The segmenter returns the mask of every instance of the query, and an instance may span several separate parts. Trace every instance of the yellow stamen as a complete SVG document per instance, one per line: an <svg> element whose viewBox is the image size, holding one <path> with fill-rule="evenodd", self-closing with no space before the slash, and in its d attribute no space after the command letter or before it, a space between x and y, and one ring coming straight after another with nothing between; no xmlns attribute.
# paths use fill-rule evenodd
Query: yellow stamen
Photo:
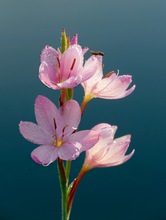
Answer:
<svg viewBox="0 0 166 220"><path fill-rule="evenodd" d="M59 140L57 140L56 143L56 147L60 147L62 144L63 143L61 139Z"/></svg>

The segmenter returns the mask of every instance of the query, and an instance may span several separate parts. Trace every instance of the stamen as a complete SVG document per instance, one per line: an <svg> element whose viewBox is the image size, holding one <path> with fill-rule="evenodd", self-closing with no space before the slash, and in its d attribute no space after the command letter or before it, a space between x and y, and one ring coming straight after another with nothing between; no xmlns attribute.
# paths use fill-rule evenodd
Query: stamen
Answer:
<svg viewBox="0 0 166 220"><path fill-rule="evenodd" d="M57 125L56 127L56 122L55 118L53 118L54 123L54 127L56 131Z"/></svg>
<svg viewBox="0 0 166 220"><path fill-rule="evenodd" d="M90 51L92 55L97 55L104 56L104 53L100 51L94 51L92 50Z"/></svg>
<svg viewBox="0 0 166 220"><path fill-rule="evenodd" d="M56 57L58 64L59 69L60 67L60 62L59 57Z"/></svg>
<svg viewBox="0 0 166 220"><path fill-rule="evenodd" d="M112 71L110 72L103 77L103 78L107 78L111 76L114 72L115 71Z"/></svg>
<svg viewBox="0 0 166 220"><path fill-rule="evenodd" d="M71 64L70 70L73 70L76 60L76 58L74 58L72 65Z"/></svg>
<svg viewBox="0 0 166 220"><path fill-rule="evenodd" d="M63 132L62 137L64 137L64 132L67 126L67 124L62 130L62 134Z"/></svg>

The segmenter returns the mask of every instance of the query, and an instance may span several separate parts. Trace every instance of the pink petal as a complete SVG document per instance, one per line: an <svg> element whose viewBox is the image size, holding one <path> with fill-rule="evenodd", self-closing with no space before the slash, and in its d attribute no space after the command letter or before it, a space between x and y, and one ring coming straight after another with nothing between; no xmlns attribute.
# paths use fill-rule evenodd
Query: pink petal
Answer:
<svg viewBox="0 0 166 220"><path fill-rule="evenodd" d="M109 148L106 155L103 157L103 161L102 159L98 161L100 164L104 164L106 166L107 163L107 166L111 166L113 165L120 164L123 159L126 152L129 146L130 142L130 135L126 135L118 139L116 139L111 143L107 143L107 146L109 146Z"/></svg>
<svg viewBox="0 0 166 220"><path fill-rule="evenodd" d="M64 104L59 110L59 115L60 113L61 118L59 122L59 126L58 127L59 131L56 132L59 133L63 130L64 137L66 135L67 135L71 134L75 129L76 131L80 122L81 116L81 112L79 104L74 100L70 100Z"/></svg>
<svg viewBox="0 0 166 220"><path fill-rule="evenodd" d="M130 159L134 152L134 150L128 155L125 156L125 154L129 146L130 142L130 135L126 135L118 139L115 139L115 141L111 143L107 143L103 146L107 147L102 151L102 157L99 157L98 160L95 153L94 157L96 161L97 167L107 167L119 165L123 163L129 159ZM103 151L106 149L108 151ZM101 146L101 143L100 144Z"/></svg>
<svg viewBox="0 0 166 220"><path fill-rule="evenodd" d="M83 48L82 51L83 55L85 55L85 53L90 49L87 47Z"/></svg>
<svg viewBox="0 0 166 220"><path fill-rule="evenodd" d="M78 34L75 34L71 40L70 41L70 45L78 44Z"/></svg>
<svg viewBox="0 0 166 220"><path fill-rule="evenodd" d="M39 69L39 74L41 78L47 77L49 79L47 79L50 85L52 85L50 84L56 85L56 83L58 83L60 79L59 80L59 75L57 71L50 65L49 65L44 61L43 61L40 66Z"/></svg>
<svg viewBox="0 0 166 220"><path fill-rule="evenodd" d="M47 75L47 77L49 77L50 82L52 82L54 84L59 81L59 75L57 69L58 65L59 67L58 59L60 60L59 56L61 55L53 48L49 46L46 46L43 50L41 56L41 65L39 69L39 74Z"/></svg>
<svg viewBox="0 0 166 220"><path fill-rule="evenodd" d="M115 99L122 98L130 94L134 91L135 87L134 85L131 89L130 89L126 91L126 90L132 81L132 77L129 75L117 76L117 75L113 73L110 77L102 79L97 85L95 90L94 91L94 97L96 97L108 99Z"/></svg>
<svg viewBox="0 0 166 220"><path fill-rule="evenodd" d="M129 155L125 155L130 143L131 135L126 135L122 137L118 138L114 140L113 137L115 132L117 128L116 126L110 126L106 124L100 124L96 126L93 129L97 131L99 128L100 137L98 142L90 149L86 151L86 156L84 164L84 166L86 166L90 169L97 167L107 167L119 165L130 159L134 152L134 149ZM109 135L109 130L110 128L110 136L111 137L107 136L107 131ZM111 134L113 131L113 135L111 135ZM111 128L112 128L112 132L111 132ZM101 129L103 129L102 131L101 133Z"/></svg>
<svg viewBox="0 0 166 220"><path fill-rule="evenodd" d="M48 66L48 64L47 63L43 61L40 66L39 69L39 78L42 82L44 84L48 87L56 90L60 89L58 85L57 87L56 81L54 82L55 83L51 82L56 79L52 79L52 81L51 80L49 77L51 76L49 75L54 75L55 77L55 74L52 68L53 67Z"/></svg>
<svg viewBox="0 0 166 220"><path fill-rule="evenodd" d="M71 134L69 138L68 136L68 141L72 142L73 143L77 143L77 142L81 144L80 151L81 152L85 151L93 147L97 142L99 138L99 133L95 131L89 130L83 130L85 131L81 131Z"/></svg>
<svg viewBox="0 0 166 220"><path fill-rule="evenodd" d="M78 45L74 44L76 45L71 45L62 55L61 59L60 68L61 81L65 81L66 80L72 76L77 76L82 69L83 63L83 58L82 49L80 45Z"/></svg>
<svg viewBox="0 0 166 220"><path fill-rule="evenodd" d="M92 76L87 80L82 83L82 85L85 91L85 93L91 94L95 88L97 83L102 79L103 75L103 71L102 68L103 70L102 63L102 56L94 56L97 58L98 64L97 70L95 72L93 76ZM93 55L91 58L92 60Z"/></svg>
<svg viewBox="0 0 166 220"><path fill-rule="evenodd" d="M76 75L78 76L72 76L68 79L62 82L57 84L57 85L59 89L62 88L73 88L80 84L82 81L82 76L80 75Z"/></svg>
<svg viewBox="0 0 166 220"><path fill-rule="evenodd" d="M96 56L91 56L85 63L83 69L80 74L82 77L82 82L86 81L87 80L94 75L99 65L98 60Z"/></svg>
<svg viewBox="0 0 166 220"><path fill-rule="evenodd" d="M74 160L80 155L80 151L81 145L79 142L70 143L72 142L68 142L64 143L61 147L58 148L58 156L63 160Z"/></svg>
<svg viewBox="0 0 166 220"><path fill-rule="evenodd" d="M35 105L35 113L37 122L39 125L41 127L46 131L51 134L55 134L55 130L54 121L56 122L60 120L59 117L58 109L56 107L49 99L43 96L39 96L36 98Z"/></svg>
<svg viewBox="0 0 166 220"><path fill-rule="evenodd" d="M105 138L113 139L116 131L117 130L117 126L112 126L109 124L105 123L101 123L97 125L92 128L92 130L97 131L100 133L100 139L107 139Z"/></svg>
<svg viewBox="0 0 166 220"><path fill-rule="evenodd" d="M43 145L41 146L40 146L33 150L31 154L32 159L36 162L43 165L48 165L56 160L58 156L57 150L58 149L50 145Z"/></svg>
<svg viewBox="0 0 166 220"><path fill-rule="evenodd" d="M127 161L132 157L135 152L135 149L133 149L131 153L123 157L123 161L122 159L121 164L126 162Z"/></svg>
<svg viewBox="0 0 166 220"><path fill-rule="evenodd" d="M57 64L57 60L56 57L60 55L59 54L53 47L46 45L41 54L41 62L45 61L46 63L50 65L54 68L55 68Z"/></svg>
<svg viewBox="0 0 166 220"><path fill-rule="evenodd" d="M39 126L31 122L23 122L21 121L19 125L19 127L20 131L23 136L23 137L32 142L38 144L50 144L53 140L51 135L44 130Z"/></svg>

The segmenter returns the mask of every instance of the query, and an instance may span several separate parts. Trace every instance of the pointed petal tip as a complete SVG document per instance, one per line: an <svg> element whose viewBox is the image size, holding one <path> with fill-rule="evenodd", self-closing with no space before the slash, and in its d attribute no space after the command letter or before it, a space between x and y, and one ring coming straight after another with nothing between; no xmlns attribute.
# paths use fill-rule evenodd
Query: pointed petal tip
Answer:
<svg viewBox="0 0 166 220"><path fill-rule="evenodd" d="M42 165L42 163L36 156L31 153L31 158L37 163L41 165Z"/></svg>

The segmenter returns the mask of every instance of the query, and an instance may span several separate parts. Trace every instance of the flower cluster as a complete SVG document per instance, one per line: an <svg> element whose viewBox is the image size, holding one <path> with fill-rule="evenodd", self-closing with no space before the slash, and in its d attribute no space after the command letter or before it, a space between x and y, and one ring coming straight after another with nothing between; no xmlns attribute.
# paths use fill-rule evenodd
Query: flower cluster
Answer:
<svg viewBox="0 0 166 220"><path fill-rule="evenodd" d="M79 124L88 102L94 98L113 99L117 99L126 97L134 91L135 85L128 89L132 81L132 75L119 75L112 71L104 76L103 73L103 53L92 53L90 57L85 62L84 55L90 49L81 47L78 43L78 36L77 34L71 40L63 28L61 35L61 48L55 49L47 44L41 54L41 63L39 69L39 78L44 85L55 90L60 90L59 107L57 108L54 103L47 98L40 95L36 98L35 105L35 114L37 124L31 122L21 121L19 125L20 132L27 140L39 145L37 148L32 151L31 156L34 161L38 163L46 166L57 160L59 172L59 176L62 193L62 219L65 220L69 219L71 209L74 196L78 185L85 173L93 168L102 167L109 167L121 164L129 160L134 153L134 149L130 154L125 155L130 143L131 135L127 135L115 139L114 137L117 127L104 123L99 124L88 130L79 131ZM76 159L84 151L86 152L83 166L77 178L68 186L71 161ZM84 98L81 106L73 98L73 94L74 88L79 85L82 85L84 92ZM67 163L64 165L64 160Z"/></svg>

